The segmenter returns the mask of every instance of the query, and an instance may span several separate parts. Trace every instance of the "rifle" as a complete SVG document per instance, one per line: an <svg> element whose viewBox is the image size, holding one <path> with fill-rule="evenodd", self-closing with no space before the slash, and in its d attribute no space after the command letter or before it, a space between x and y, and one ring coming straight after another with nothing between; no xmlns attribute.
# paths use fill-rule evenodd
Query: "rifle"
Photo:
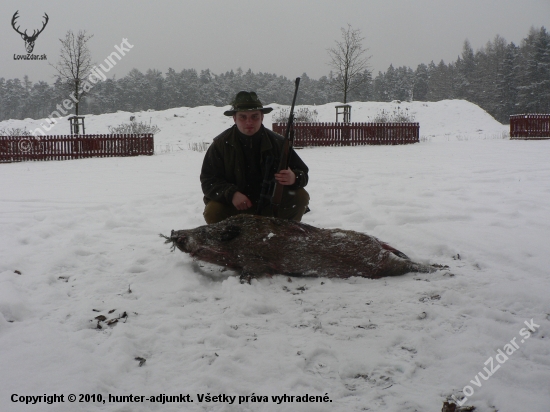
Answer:
<svg viewBox="0 0 550 412"><path fill-rule="evenodd" d="M275 185L271 197L268 193L271 187L272 179L270 178L274 157L268 156L266 160L265 173L262 185L260 197L257 208L257 214L260 215L263 208L264 204L271 203L273 207L273 215L277 218L278 208L281 202L283 189L284 186L275 181ZM278 172L289 167L290 149L292 147L293 139L293 130L291 131L294 118L294 108L298 90L300 80L299 76L295 81L295 90L284 138L282 152L279 164Z"/></svg>
<svg viewBox="0 0 550 412"><path fill-rule="evenodd" d="M294 119L294 109L299 85L300 79L298 76L295 81L295 89L292 103L289 115L287 126L285 133L281 156L277 172L278 173L282 170L286 170L289 166L290 154L291 154L290 150L292 146L294 137L293 123ZM272 208L274 217L278 217L278 208L282 199L283 189L283 185L276 181L271 200Z"/></svg>

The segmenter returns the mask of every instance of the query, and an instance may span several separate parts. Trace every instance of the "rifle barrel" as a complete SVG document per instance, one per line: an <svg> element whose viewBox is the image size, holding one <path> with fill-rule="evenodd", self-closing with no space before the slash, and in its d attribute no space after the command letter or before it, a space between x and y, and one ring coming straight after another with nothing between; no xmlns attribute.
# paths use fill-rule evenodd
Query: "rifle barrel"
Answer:
<svg viewBox="0 0 550 412"><path fill-rule="evenodd" d="M298 91L300 80L299 76L295 81L295 89L286 129L285 133L283 146L277 171L286 170L289 166L290 150L292 146L293 138L293 133L291 133L294 117L294 109ZM271 199L273 214L276 218L278 214L278 208L281 202L283 190L283 185L277 182L276 181Z"/></svg>

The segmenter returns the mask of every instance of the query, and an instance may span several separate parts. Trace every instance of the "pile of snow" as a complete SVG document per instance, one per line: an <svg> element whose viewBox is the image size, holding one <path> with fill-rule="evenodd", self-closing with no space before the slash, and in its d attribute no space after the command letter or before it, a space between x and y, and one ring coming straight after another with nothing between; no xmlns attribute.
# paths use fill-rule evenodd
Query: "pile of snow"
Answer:
<svg viewBox="0 0 550 412"><path fill-rule="evenodd" d="M548 411L550 402L550 305L549 300L550 170L548 141L513 141L489 137L507 129L467 102L450 101L435 103L410 103L424 135L433 137L415 145L314 148L298 151L310 168L311 213L304 215L304 222L320 227L356 230L377 236L418 261L450 266L436 273L379 279L303 279L274 276L243 285L228 272L212 278L201 273L188 255L170 249L157 234L202 225L202 196L198 176L204 154L187 148L188 143L209 141L231 123L216 107L170 109L164 112L122 113L87 117L88 132L105 133L107 126L129 121L130 114L161 127L156 145L182 145L182 149L142 157L0 164L0 227L0 405L10 411L438 411L452 395L483 412ZM383 105L353 102L352 121L366 121ZM317 106L320 120L333 121L334 105ZM2 126L33 128L35 120L3 122ZM163 400L161 395L178 396L179 403L153 404L149 398ZM63 402L45 404L43 396L64 395ZM207 402L206 396L227 395L216 402ZM69 394L77 395L77 403L68 402ZM130 402L143 395L145 402Z"/></svg>
<svg viewBox="0 0 550 412"><path fill-rule="evenodd" d="M414 121L419 123L421 139L432 141L492 139L505 137L509 131L509 126L502 125L478 106L464 100L445 100L437 102L403 102L397 101L389 103L371 102L352 102L351 117L352 122L372 122L382 111L391 115L397 112L407 113ZM121 112L109 114L85 116L86 134L109 134L109 126L116 126L122 123L129 123L132 117L135 121L159 126L161 131L154 136L158 151L187 150L192 143L210 142L216 134L233 124L233 119L222 114L231 107L202 106L193 108L182 107L160 111ZM26 128L31 131L41 127L48 134L70 134L68 116L60 118L55 117L56 123L52 124L44 119L11 120L0 122L0 128ZM318 113L318 122L333 122L337 119L335 106L342 103L332 103L319 106L297 105L296 109L305 108ZM271 128L273 116L278 114L281 109L289 107L276 104L269 104L274 110L269 114L265 115L264 124Z"/></svg>
<svg viewBox="0 0 550 412"><path fill-rule="evenodd" d="M420 124L420 134L422 140L437 141L503 138L509 131L509 126L503 125L478 106L465 100L445 100L437 102L409 102L395 101L390 103L370 102L351 102L351 122L373 122L376 117L383 112L392 115L398 113L403 113L409 115L411 120ZM318 112L318 122L336 122L336 111L335 106L343 103L332 103L319 106L301 106ZM271 124L271 117L266 116L266 120ZM278 112L275 110L270 116Z"/></svg>

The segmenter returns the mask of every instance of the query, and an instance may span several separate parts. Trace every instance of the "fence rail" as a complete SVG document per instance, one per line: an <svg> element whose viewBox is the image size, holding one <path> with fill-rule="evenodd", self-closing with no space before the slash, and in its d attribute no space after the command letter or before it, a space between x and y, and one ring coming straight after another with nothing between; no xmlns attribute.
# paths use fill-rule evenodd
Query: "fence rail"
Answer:
<svg viewBox="0 0 550 412"><path fill-rule="evenodd" d="M18 162L23 161L62 160L96 157L116 157L146 155L154 155L154 141L153 134L131 134L115 135L109 134L107 135L57 135L36 137L32 136L0 136L0 163Z"/></svg>
<svg viewBox="0 0 550 412"><path fill-rule="evenodd" d="M345 146L368 145L396 145L416 143L419 142L419 123L296 123L294 126L294 146L298 147L317 146ZM273 123L272 130L280 134L284 134L286 130L286 123Z"/></svg>
<svg viewBox="0 0 550 412"><path fill-rule="evenodd" d="M521 115L514 115L510 116L510 138L518 140L535 140L550 139L550 114L523 114Z"/></svg>

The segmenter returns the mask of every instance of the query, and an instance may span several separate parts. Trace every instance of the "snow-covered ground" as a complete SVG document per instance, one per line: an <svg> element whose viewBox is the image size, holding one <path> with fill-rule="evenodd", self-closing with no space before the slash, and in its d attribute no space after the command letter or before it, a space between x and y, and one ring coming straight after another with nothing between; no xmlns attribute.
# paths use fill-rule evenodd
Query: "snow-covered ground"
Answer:
<svg viewBox="0 0 550 412"><path fill-rule="evenodd" d="M396 102L388 103L366 102L352 102L351 121L356 122L371 122L382 112L392 115L399 112L409 115L415 121L420 123L420 132L422 141L438 141L482 139L496 139L506 137L510 128L501 124L477 106L464 100L446 100L438 102ZM176 108L163 111L122 112L100 115L87 115L85 120L86 134L106 134L110 132L108 127L130 122L130 117L135 117L135 121L159 126L162 130L155 136L156 152L163 152L177 150L187 150L192 143L210 142L215 135L233 124L232 118L223 116L223 111L228 110L230 106L222 108L211 106L203 106L194 108ZM40 127L48 134L53 135L57 134L64 135L69 134L68 115L60 119L54 115L56 122L52 124L44 119L11 120L0 122L0 129L23 128L32 131ZM318 113L318 122L334 122L336 117L335 105L340 103L333 103L320 106L297 106L296 109L305 108ZM273 116L278 114L281 108L289 108L276 104L270 104L274 111L264 116L264 124L271 128ZM43 133L37 132L38 137Z"/></svg>
<svg viewBox="0 0 550 412"><path fill-rule="evenodd" d="M0 411L439 411L447 398L453 395L482 412L550 411L550 141L512 141L502 138L508 130L479 108L461 100L434 103L400 103L420 121L422 143L404 146L375 146L302 149L299 153L310 168L311 213L304 215L304 222L318 227L351 229L379 237L418 261L448 265L449 270L381 279L301 279L276 276L241 285L235 276L209 277L197 271L190 257L165 245L158 234L202 225L202 197L198 176L204 153L188 150L192 143L207 142L232 123L219 107L180 108L159 112L121 113L86 117L87 133L107 133L107 126L127 122L132 114L163 129L155 138L158 154L148 157L94 159L0 164ZM393 111L398 103L352 103L352 121L369 121L380 110ZM114 402L116 397L176 395L193 403ZM25 404L25 396L48 396L63 395L64 402ZM321 121L334 121L334 104L315 107ZM1 121L0 127L36 128L42 121ZM67 134L65 119L52 128L51 134ZM307 394L325 402L296 402ZM204 396L237 396L209 403ZM68 402L69 393L78 396L75 403Z"/></svg>

